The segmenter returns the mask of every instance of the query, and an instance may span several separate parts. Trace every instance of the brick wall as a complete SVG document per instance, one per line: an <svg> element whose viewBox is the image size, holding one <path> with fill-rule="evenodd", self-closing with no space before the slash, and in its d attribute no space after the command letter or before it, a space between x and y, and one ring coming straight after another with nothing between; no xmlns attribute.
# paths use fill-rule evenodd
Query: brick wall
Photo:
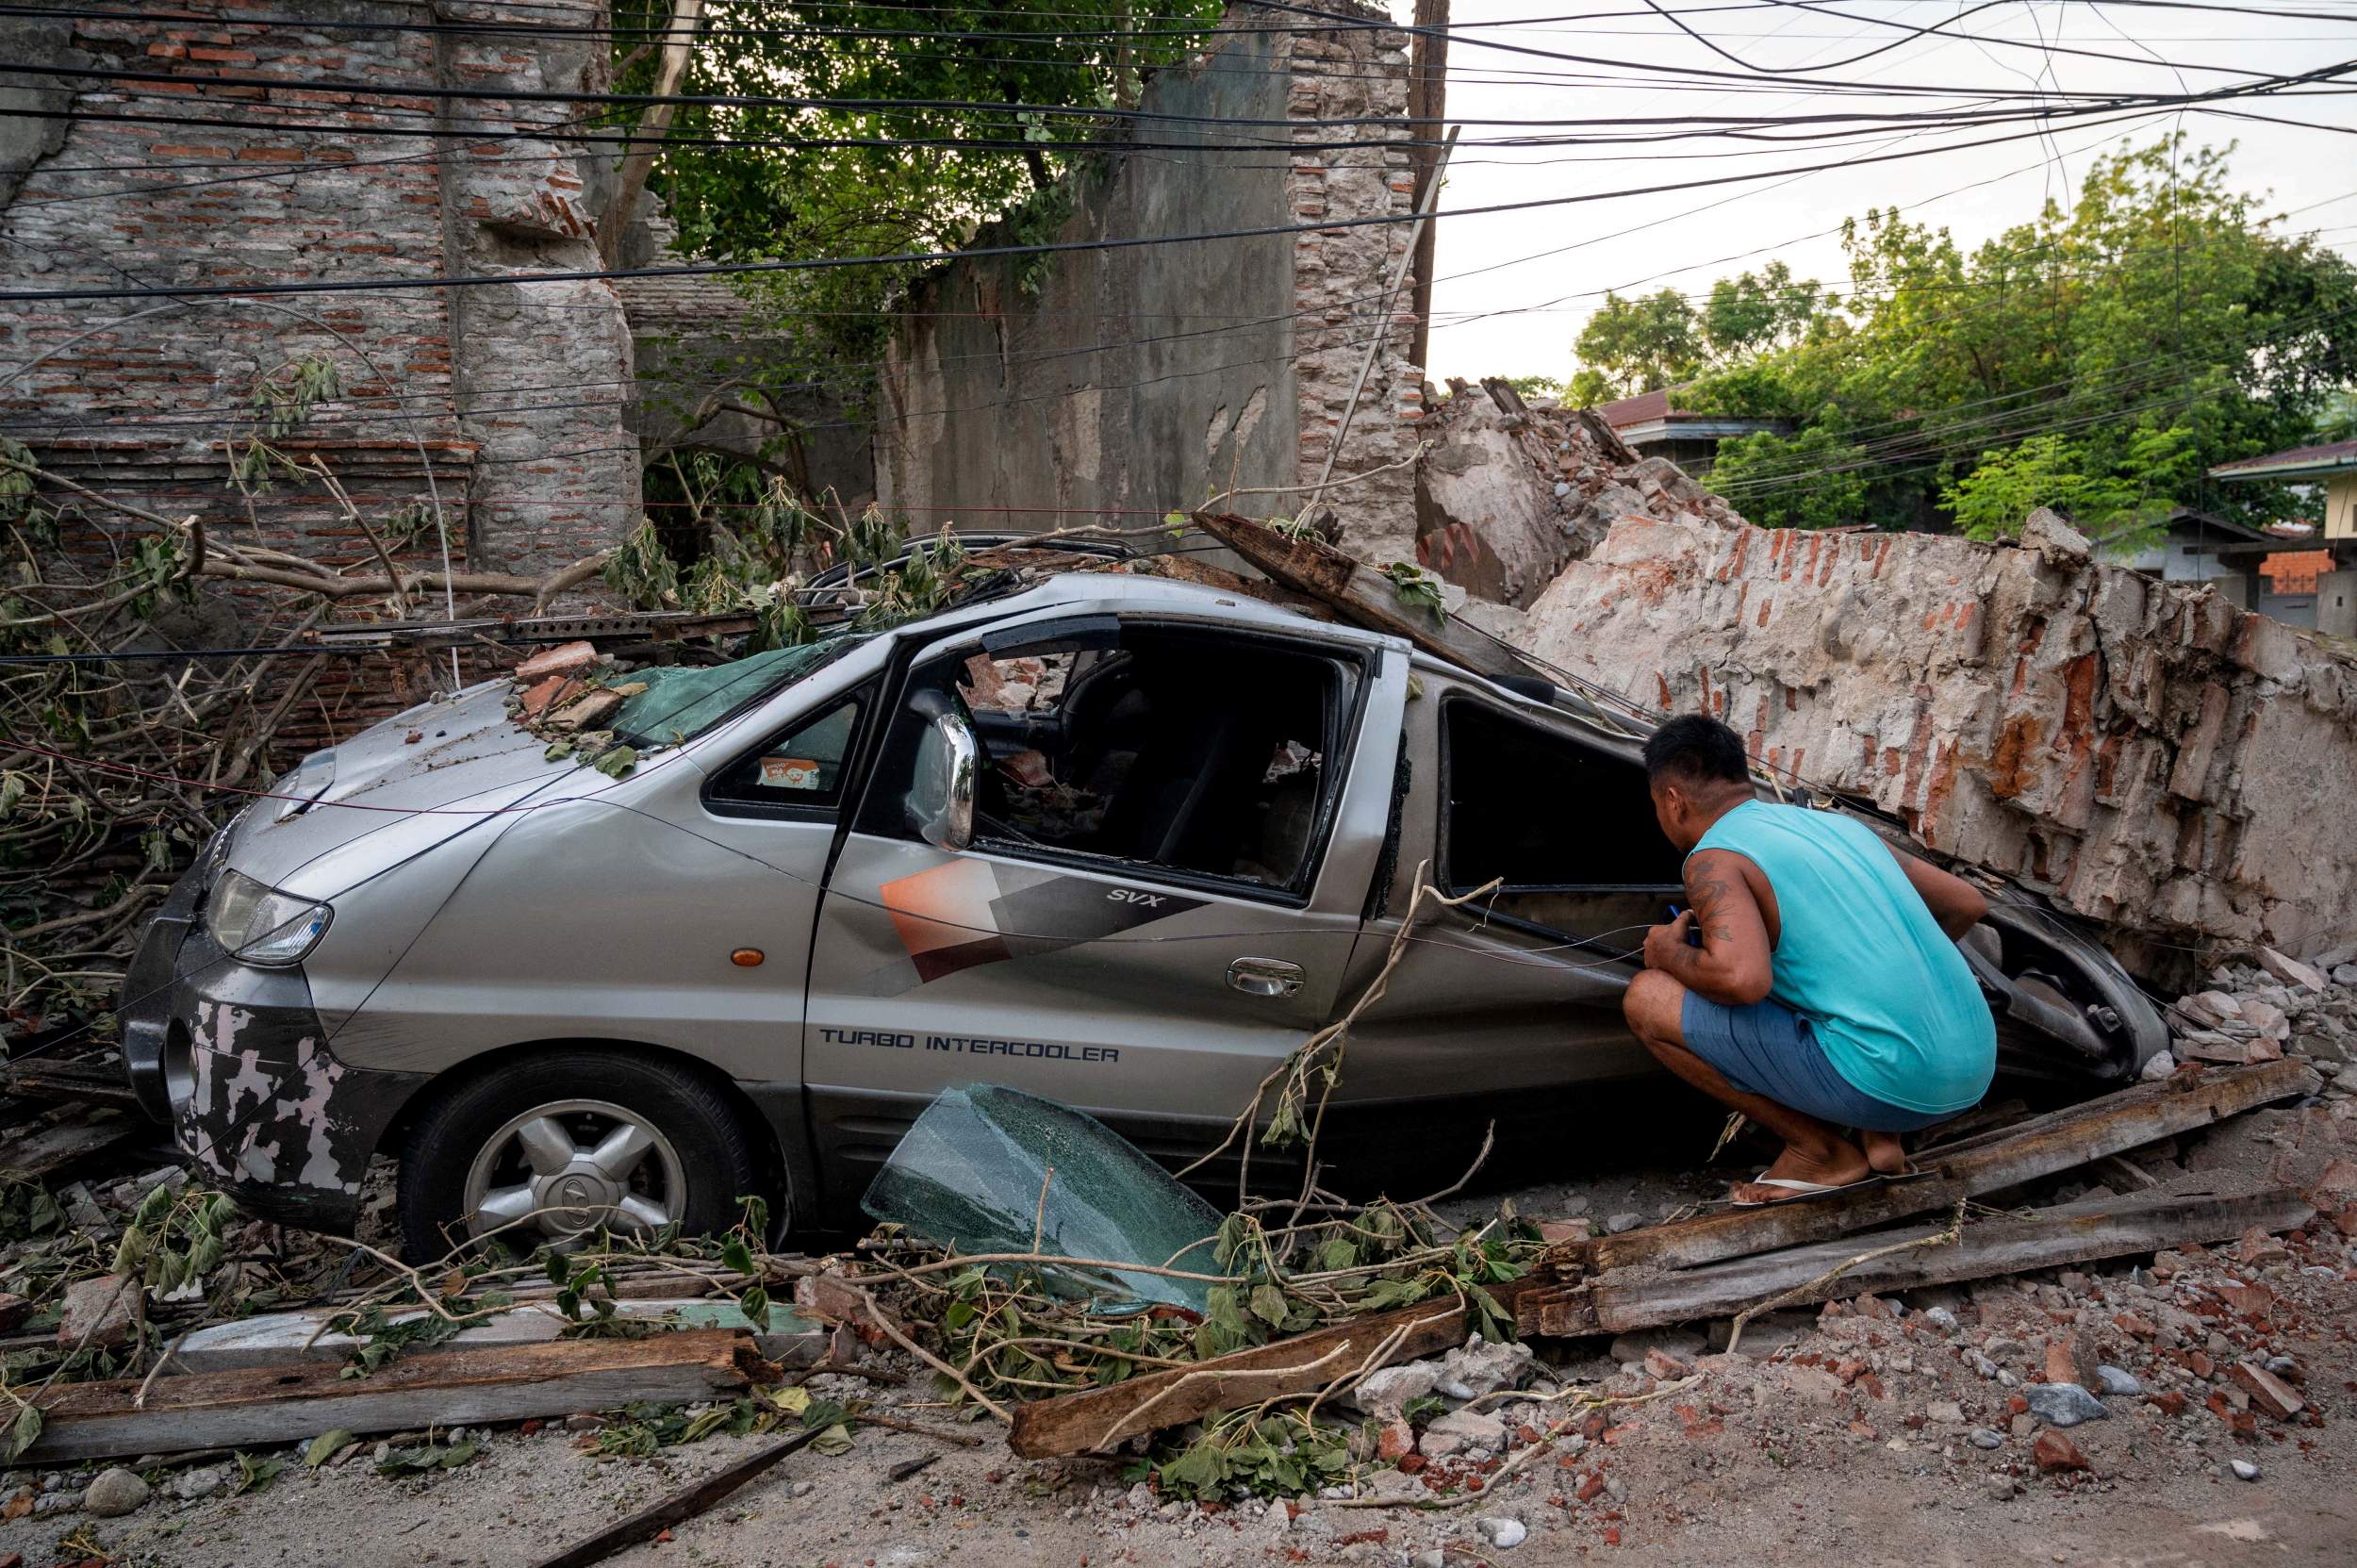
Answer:
<svg viewBox="0 0 2357 1568"><path fill-rule="evenodd" d="M561 104L355 95L336 86L602 89L606 55L595 40L550 36L602 21L598 6L200 1L172 22L75 18L10 25L20 60L171 73L167 84L44 79L0 108L72 106L76 119L0 122L0 160L30 171L0 187L0 272L13 289L131 288L397 278L596 267L578 148L556 124L578 111ZM280 443L295 459L326 461L371 520L431 519L399 553L406 564L439 566L444 538L457 569L539 574L611 542L637 517L637 448L623 424L631 346L618 300L604 283L209 300L59 301L0 305L0 429L28 444L44 465L107 494L177 519L194 513L228 543L347 566L375 555L317 485L284 481L249 503L227 485L234 444L255 434L245 414L256 382L291 362L321 356L335 365L344 391ZM390 665L322 680L317 725L344 733L413 694ZM97 574L153 526L84 504L57 571ZM292 621L290 595L229 590L246 635ZM497 26L485 34L311 26L284 19ZM346 600L339 619L387 612ZM124 116L229 124L139 124ZM220 85L220 77L270 78L265 87Z"/></svg>

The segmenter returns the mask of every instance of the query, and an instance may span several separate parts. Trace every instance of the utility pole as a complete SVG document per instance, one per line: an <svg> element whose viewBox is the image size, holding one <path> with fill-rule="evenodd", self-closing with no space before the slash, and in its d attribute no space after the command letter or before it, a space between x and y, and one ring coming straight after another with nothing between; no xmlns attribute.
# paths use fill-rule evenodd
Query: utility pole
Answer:
<svg viewBox="0 0 2357 1568"><path fill-rule="evenodd" d="M1445 115L1445 83L1450 0L1416 0L1413 24L1420 30L1411 36L1408 111L1414 140L1425 144L1412 149L1411 165L1416 171L1413 206L1418 212L1429 210L1428 189L1446 160L1439 142ZM1424 223L1413 250L1414 289L1411 303L1416 320L1409 358L1421 369L1428 365L1427 360L1437 225Z"/></svg>

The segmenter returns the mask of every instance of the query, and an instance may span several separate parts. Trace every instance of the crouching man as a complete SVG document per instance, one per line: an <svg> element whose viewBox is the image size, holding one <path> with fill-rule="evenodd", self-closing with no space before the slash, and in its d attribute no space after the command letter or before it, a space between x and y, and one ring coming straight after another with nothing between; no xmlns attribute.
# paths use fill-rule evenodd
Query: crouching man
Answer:
<svg viewBox="0 0 2357 1568"><path fill-rule="evenodd" d="M1682 716L1661 726L1643 750L1658 824L1687 857L1682 874L1691 908L1647 933L1644 969L1627 986L1624 1010L1634 1032L1673 1073L1784 1139L1784 1152L1758 1180L1731 1187L1736 1204L1758 1204L1843 1186L1907 1169L1898 1134L1932 1126L1978 1103L1993 1078L1996 1040L1991 1014L1953 941L1985 915L1986 902L1967 882L1893 850L1861 824L1838 815L1755 800L1742 741L1730 728L1706 716Z"/></svg>

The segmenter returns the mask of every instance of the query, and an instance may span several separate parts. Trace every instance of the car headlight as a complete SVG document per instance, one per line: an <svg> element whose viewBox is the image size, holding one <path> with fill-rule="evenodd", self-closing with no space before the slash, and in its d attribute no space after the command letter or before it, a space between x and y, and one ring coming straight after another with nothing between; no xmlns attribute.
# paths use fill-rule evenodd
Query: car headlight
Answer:
<svg viewBox="0 0 2357 1568"><path fill-rule="evenodd" d="M311 754L275 786L272 793L285 798L280 801L272 821L280 821L307 810L334 785L336 775L336 753L332 748Z"/></svg>
<svg viewBox="0 0 2357 1568"><path fill-rule="evenodd" d="M235 870L225 871L208 896L207 927L215 941L241 961L268 967L297 964L312 950L329 925L333 906L275 891Z"/></svg>

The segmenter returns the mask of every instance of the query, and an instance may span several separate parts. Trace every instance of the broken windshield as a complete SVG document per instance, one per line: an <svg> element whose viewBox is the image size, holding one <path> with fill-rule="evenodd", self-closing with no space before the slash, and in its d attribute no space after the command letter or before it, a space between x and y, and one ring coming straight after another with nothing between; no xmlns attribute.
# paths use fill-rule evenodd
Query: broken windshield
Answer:
<svg viewBox="0 0 2357 1568"><path fill-rule="evenodd" d="M1140 1150L1093 1117L1058 1102L998 1085L974 1084L946 1089L905 1135L862 1201L864 1209L880 1221L902 1224L925 1239L967 1254L1036 1253L1208 1272L1199 1244L1218 1231L1220 1215ZM1205 1311L1208 1282L1115 1268L1067 1272L1067 1282L1117 1307L1156 1301Z"/></svg>
<svg viewBox="0 0 2357 1568"><path fill-rule="evenodd" d="M808 677L866 639L865 635L846 634L805 645L770 651L714 667L651 667L634 672L628 680L645 683L647 689L633 695L614 716L611 726L619 741L643 751L660 745L684 743L786 685Z"/></svg>

